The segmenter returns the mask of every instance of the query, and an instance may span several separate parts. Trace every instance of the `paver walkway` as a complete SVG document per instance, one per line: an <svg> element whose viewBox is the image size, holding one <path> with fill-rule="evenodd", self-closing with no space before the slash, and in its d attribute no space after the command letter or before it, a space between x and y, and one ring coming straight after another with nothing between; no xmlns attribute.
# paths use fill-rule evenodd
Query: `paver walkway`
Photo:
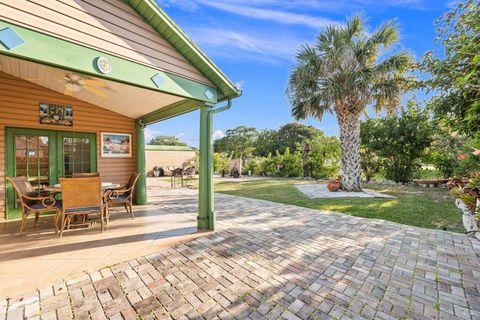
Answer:
<svg viewBox="0 0 480 320"><path fill-rule="evenodd" d="M308 197L312 199L321 198L385 198L394 199L397 197L375 191L364 188L362 192L347 192L340 190L333 192L329 191L326 184L297 184L294 186Z"/></svg>
<svg viewBox="0 0 480 320"><path fill-rule="evenodd" d="M218 232L182 244L155 254L122 263L73 279L63 281L23 296L0 302L0 319L69 319L73 317L80 319L171 319L277 319L402 319L480 319L480 246L465 235L405 226L385 221L373 220L317 211L258 200L217 195ZM186 196L182 203L166 200L163 205L167 209L174 207L193 212L197 209L193 192L191 197Z"/></svg>

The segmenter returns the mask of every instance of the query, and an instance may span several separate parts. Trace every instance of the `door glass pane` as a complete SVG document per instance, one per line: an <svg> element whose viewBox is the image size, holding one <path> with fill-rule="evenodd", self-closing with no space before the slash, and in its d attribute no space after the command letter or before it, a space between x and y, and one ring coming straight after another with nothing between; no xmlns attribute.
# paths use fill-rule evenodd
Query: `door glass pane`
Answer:
<svg viewBox="0 0 480 320"><path fill-rule="evenodd" d="M49 141L47 136L31 135L15 135L15 176L26 176L35 189L40 190L45 186L50 184L49 177L49 154L48 145Z"/></svg>
<svg viewBox="0 0 480 320"><path fill-rule="evenodd" d="M26 136L22 135L23 136L16 136L15 139L15 146L17 150L24 149L26 149Z"/></svg>
<svg viewBox="0 0 480 320"><path fill-rule="evenodd" d="M64 156L64 177L72 177L73 173L90 173L90 144L91 142L89 138L68 138L63 138Z"/></svg>

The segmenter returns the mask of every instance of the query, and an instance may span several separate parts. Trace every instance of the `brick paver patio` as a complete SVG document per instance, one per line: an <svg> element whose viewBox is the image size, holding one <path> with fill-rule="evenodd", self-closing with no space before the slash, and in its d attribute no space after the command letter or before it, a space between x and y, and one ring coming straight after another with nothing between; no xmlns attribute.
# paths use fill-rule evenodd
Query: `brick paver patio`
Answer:
<svg viewBox="0 0 480 320"><path fill-rule="evenodd" d="M217 195L218 232L151 255L108 267L74 279L70 279L16 298L0 301L0 319L130 319L244 319L373 319L480 319L480 245L461 234L410 227L389 222L351 217L257 200ZM192 212L196 211L196 200L193 192L180 203L165 202L164 207L174 206Z"/></svg>

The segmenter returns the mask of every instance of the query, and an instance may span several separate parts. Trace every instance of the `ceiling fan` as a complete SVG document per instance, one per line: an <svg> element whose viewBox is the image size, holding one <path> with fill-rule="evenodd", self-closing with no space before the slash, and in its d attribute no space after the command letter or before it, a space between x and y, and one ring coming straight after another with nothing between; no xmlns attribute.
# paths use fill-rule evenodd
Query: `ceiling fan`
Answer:
<svg viewBox="0 0 480 320"><path fill-rule="evenodd" d="M84 89L103 98L108 98L110 94L104 91L113 91L105 83L99 80L91 79L91 78L74 73L67 73L62 80L57 81L65 83L64 94L71 96L76 92L78 92Z"/></svg>

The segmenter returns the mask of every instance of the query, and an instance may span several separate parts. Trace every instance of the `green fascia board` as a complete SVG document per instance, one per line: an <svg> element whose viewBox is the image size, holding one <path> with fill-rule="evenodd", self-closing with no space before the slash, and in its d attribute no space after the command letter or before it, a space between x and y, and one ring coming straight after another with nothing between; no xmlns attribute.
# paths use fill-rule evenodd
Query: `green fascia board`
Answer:
<svg viewBox="0 0 480 320"><path fill-rule="evenodd" d="M149 151L195 151L195 149L188 146L179 146L159 145L146 145L146 150Z"/></svg>
<svg viewBox="0 0 480 320"><path fill-rule="evenodd" d="M128 60L124 59L74 43L35 31L0 20L0 30L9 27L17 33L26 43L10 50L0 44L0 53L21 59L35 62L114 81L190 99L211 103L217 103L217 88L187 79ZM105 57L112 63L112 71L107 74L102 74L94 64L97 57ZM158 74L162 76L163 82L159 88L151 79ZM205 94L208 90L214 94L209 100Z"/></svg>
<svg viewBox="0 0 480 320"><path fill-rule="evenodd" d="M172 118L176 116L190 112L198 109L200 106L205 105L205 103L193 100L183 100L178 102L177 102L150 113L142 117L138 118L138 120L142 120L146 125L154 123Z"/></svg>
<svg viewBox="0 0 480 320"><path fill-rule="evenodd" d="M181 29L158 5L154 0L123 0L129 4L155 29L205 76L217 86L220 92L218 94L218 101L222 101L235 98L240 96L240 92L233 83L207 56Z"/></svg>

